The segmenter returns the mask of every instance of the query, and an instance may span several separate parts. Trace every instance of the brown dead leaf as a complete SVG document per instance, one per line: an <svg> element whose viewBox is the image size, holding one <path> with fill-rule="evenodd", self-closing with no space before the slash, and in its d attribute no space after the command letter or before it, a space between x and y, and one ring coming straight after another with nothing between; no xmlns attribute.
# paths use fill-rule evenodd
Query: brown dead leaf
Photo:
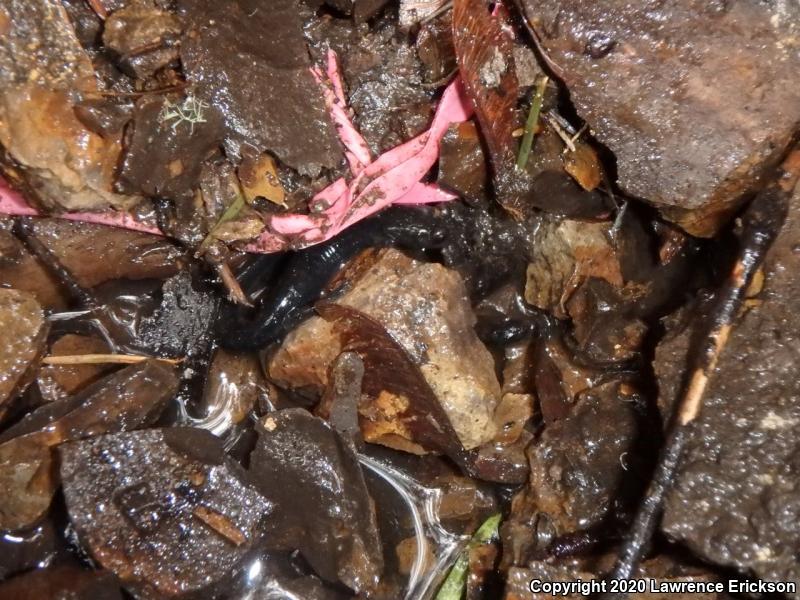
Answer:
<svg viewBox="0 0 800 600"><path fill-rule="evenodd" d="M316 308L322 318L331 323L341 339L343 350L357 353L364 363L365 375L362 385L362 402L359 407L360 425L365 440L414 453L441 452L455 458L463 450L455 431L432 389L411 357L388 333L381 324L365 314L347 306L321 302Z"/></svg>
<svg viewBox="0 0 800 600"><path fill-rule="evenodd" d="M278 178L277 167L275 161L271 155L264 153L255 158L244 157L237 172L246 201L250 204L258 197L262 197L278 205L286 207L285 198L286 194Z"/></svg>
<svg viewBox="0 0 800 600"><path fill-rule="evenodd" d="M238 220L234 220L219 224L213 231L213 237L218 240L225 242L231 242L250 239L257 237L264 229L264 222L254 215L253 216Z"/></svg>
<svg viewBox="0 0 800 600"><path fill-rule="evenodd" d="M575 141L575 151L569 151L564 157L564 168L585 191L592 191L598 187L602 180L602 171L598 157L594 149L588 144Z"/></svg>

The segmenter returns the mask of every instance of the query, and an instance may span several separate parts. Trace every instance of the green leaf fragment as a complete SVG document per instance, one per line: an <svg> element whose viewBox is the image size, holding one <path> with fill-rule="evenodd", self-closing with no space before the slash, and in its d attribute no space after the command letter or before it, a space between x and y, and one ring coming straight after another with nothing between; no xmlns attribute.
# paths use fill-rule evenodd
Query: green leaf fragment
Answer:
<svg viewBox="0 0 800 600"><path fill-rule="evenodd" d="M527 164L531 150L541 111L544 95L549 78L544 76L539 79L526 122L516 165L519 170L524 169Z"/></svg>
<svg viewBox="0 0 800 600"><path fill-rule="evenodd" d="M434 600L461 600L465 592L469 566L468 554L471 548L489 542L497 536L502 515L498 513L490 517L479 527L470 540L467 547L463 550L444 581Z"/></svg>
<svg viewBox="0 0 800 600"><path fill-rule="evenodd" d="M238 217L243 208L247 205L246 200L243 194L238 193L233 203L225 210L199 247L198 254L202 254L215 239L215 233L221 225L230 221Z"/></svg>

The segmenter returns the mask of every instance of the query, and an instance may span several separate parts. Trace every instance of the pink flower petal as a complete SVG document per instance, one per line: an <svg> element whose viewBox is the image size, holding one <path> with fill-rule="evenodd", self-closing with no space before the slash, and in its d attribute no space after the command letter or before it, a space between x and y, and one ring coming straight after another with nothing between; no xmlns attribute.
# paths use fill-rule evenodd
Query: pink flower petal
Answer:
<svg viewBox="0 0 800 600"><path fill-rule="evenodd" d="M327 72L328 82L324 82L321 70L315 66L311 71L317 82L322 86L324 99L339 136L346 150L345 154L353 174L358 175L371 161L371 155L367 143L353 124L346 109L346 103L336 55L334 51L328 50L328 57Z"/></svg>
<svg viewBox="0 0 800 600"><path fill-rule="evenodd" d="M52 216L59 217L67 220L111 226L150 234L163 235L159 229L136 220L131 214L120 211L107 211L98 213L86 212L75 212ZM39 212L27 204L21 195L9 187L4 180L0 177L0 214L11 216L38 216Z"/></svg>
<svg viewBox="0 0 800 600"><path fill-rule="evenodd" d="M419 204L428 204L452 201L458 199L458 195L447 191L436 185L432 184L418 182L404 195L394 201L394 204L400 205Z"/></svg>
<svg viewBox="0 0 800 600"><path fill-rule="evenodd" d="M248 252L269 253L316 244L331 238L347 227L391 204L423 204L453 200L458 197L434 185L421 182L438 159L441 139L451 124L465 121L471 117L472 109L460 78L456 78L446 89L437 107L430 130L372 160L367 144L350 119L335 53L329 50L324 82L322 70L315 68L311 71L322 87L326 105L335 124L353 175L351 183L341 178L314 196L310 204L311 214L285 214L272 217L265 232L245 248ZM59 216L66 219L96 223L151 233L160 234L159 230L139 222L130 214L115 211L102 213L70 213ZM33 216L39 214L0 179L0 214Z"/></svg>

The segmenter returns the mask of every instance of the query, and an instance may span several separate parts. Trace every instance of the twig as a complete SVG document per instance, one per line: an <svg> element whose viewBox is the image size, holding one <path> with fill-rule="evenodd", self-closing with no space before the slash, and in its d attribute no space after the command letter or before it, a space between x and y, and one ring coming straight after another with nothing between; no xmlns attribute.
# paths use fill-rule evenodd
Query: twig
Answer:
<svg viewBox="0 0 800 600"><path fill-rule="evenodd" d="M453 8L453 0L446 0L441 6L431 13L423 17L419 20L419 24L422 25L426 23L435 19Z"/></svg>
<svg viewBox="0 0 800 600"><path fill-rule="evenodd" d="M574 144L572 136L574 134L568 130L560 121L561 117L552 111L551 111L544 116L548 123L562 140L570 151L575 152L576 148Z"/></svg>
<svg viewBox="0 0 800 600"><path fill-rule="evenodd" d="M245 306L252 307L253 303L241 286L236 278L227 262L216 262L214 267L228 293L229 300L234 303Z"/></svg>
<svg viewBox="0 0 800 600"><path fill-rule="evenodd" d="M800 176L800 149L789 155L780 168L778 178L756 196L742 217L741 249L728 278L716 295L705 329L697 340L699 344L690 348L688 360L688 379L682 388L665 446L662 450L653 478L636 515L629 534L624 541L614 569L609 578L614 579L629 579L633 576L646 552L660 516L665 496L671 487L693 424L700 412L708 382L726 345L734 323L746 298L747 289L779 232L786 218L790 196ZM605 599L625 598L628 594L604 594Z"/></svg>
<svg viewBox="0 0 800 600"><path fill-rule="evenodd" d="M539 80L535 94L533 98L526 123L523 137L521 143L518 157L516 165L519 170L523 170L527 164L538 124L543 101L544 95L549 78L543 75Z"/></svg>
<svg viewBox="0 0 800 600"><path fill-rule="evenodd" d="M85 354L83 355L71 355L57 356L53 355L45 357L42 362L47 365L75 365L98 364L137 364L152 359L174 365L180 364L184 360L183 358L177 359L164 358L140 355L116 354Z"/></svg>

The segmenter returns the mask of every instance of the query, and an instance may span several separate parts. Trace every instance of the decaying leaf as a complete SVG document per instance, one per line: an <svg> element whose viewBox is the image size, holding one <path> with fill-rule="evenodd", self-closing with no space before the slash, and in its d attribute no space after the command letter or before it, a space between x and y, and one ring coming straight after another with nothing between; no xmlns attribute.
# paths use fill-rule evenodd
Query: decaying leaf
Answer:
<svg viewBox="0 0 800 600"><path fill-rule="evenodd" d="M514 165L517 155L517 146L513 133L518 127L515 110L518 96L518 83L513 62L513 42L503 30L501 20L492 16L484 0L455 0L453 12L454 44L458 63L467 93L472 101L495 171L500 172Z"/></svg>
<svg viewBox="0 0 800 600"><path fill-rule="evenodd" d="M256 158L244 157L238 171L238 175L246 201L250 204L255 201L259 196L273 203L286 207L285 198L285 191L278 178L277 167L275 161L271 155L264 153Z"/></svg>
<svg viewBox="0 0 800 600"><path fill-rule="evenodd" d="M326 320L333 323L342 340L342 350L357 353L364 363L365 375L362 385L362 402L359 408L361 429L365 440L417 453L436 451L456 457L462 449L455 431L430 386L407 352L388 334L381 324L355 309L341 305L324 303L317 306L318 313Z"/></svg>
<svg viewBox="0 0 800 600"><path fill-rule="evenodd" d="M251 239L258 236L264 229L264 222L256 214L251 214L242 218L221 223L214 228L213 235L217 240L228 242Z"/></svg>
<svg viewBox="0 0 800 600"><path fill-rule="evenodd" d="M237 218L247 203L243 194L239 193L234 200L223 213L201 244L197 254L200 255L217 239L217 233L221 226Z"/></svg>
<svg viewBox="0 0 800 600"><path fill-rule="evenodd" d="M575 150L567 152L564 156L564 168L566 172L570 174L581 187L587 191L592 191L598 187L602 180L602 170L599 159L596 152L589 144L579 141L574 141Z"/></svg>

